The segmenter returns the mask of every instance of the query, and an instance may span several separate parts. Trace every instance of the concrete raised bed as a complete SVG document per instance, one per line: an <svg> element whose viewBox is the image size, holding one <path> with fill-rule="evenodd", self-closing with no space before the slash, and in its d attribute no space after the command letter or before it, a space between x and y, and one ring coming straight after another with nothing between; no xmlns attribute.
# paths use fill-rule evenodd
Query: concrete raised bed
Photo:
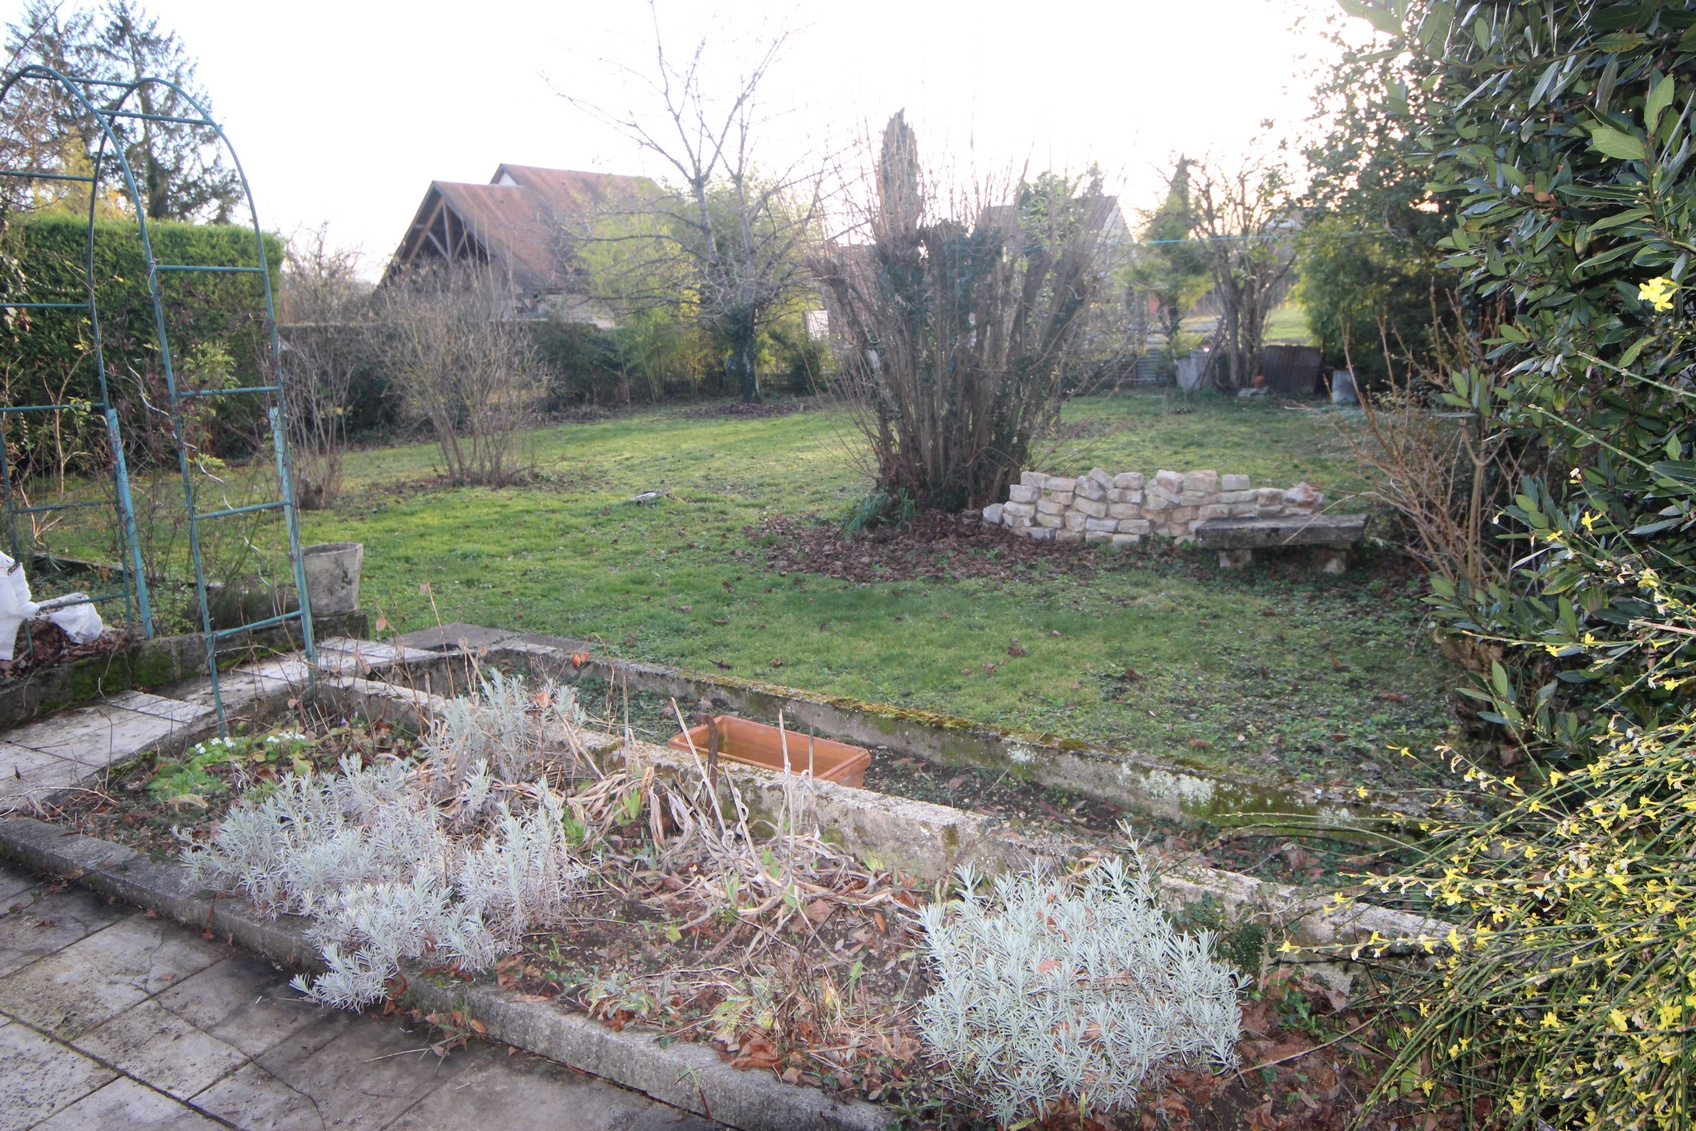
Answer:
<svg viewBox="0 0 1696 1131"><path fill-rule="evenodd" d="M1139 752L1103 749L1046 735L1023 734L948 716L720 675L711 676L671 666L610 659L585 641L454 624L396 638L399 645L449 653L466 649L488 664L502 664L569 683L587 675L674 698L686 707L703 699L744 717L775 724L780 711L796 731L809 729L854 745L921 757L945 765L972 765L1006 771L1012 777L1070 791L1156 817L1225 826L1264 825L1270 830L1322 830L1334 837L1373 843L1372 824L1392 814L1380 807L1360 803L1339 790L1279 783L1230 774L1189 760L1159 758Z"/></svg>

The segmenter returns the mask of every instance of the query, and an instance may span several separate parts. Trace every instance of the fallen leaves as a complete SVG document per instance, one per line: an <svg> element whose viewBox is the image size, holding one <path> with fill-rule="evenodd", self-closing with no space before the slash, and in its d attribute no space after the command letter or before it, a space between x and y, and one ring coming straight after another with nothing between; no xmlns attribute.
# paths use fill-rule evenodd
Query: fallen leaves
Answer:
<svg viewBox="0 0 1696 1131"><path fill-rule="evenodd" d="M730 1062L732 1067L743 1070L754 1069L773 1069L783 1060L777 1048L770 1040L758 1035L752 1035L738 1044L739 1052Z"/></svg>

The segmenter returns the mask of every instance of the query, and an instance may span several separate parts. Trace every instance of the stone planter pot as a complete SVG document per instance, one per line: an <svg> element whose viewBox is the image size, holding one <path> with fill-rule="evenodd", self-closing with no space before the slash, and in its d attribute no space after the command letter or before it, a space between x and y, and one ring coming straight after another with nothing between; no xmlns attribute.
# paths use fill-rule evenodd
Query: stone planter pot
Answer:
<svg viewBox="0 0 1696 1131"><path fill-rule="evenodd" d="M310 608L314 616L347 614L357 611L364 545L353 542L335 542L302 547L303 562Z"/></svg>
<svg viewBox="0 0 1696 1131"><path fill-rule="evenodd" d="M871 759L870 752L864 748L830 740L814 738L790 728L787 732L788 771L806 774L810 765L814 778L863 789L865 772ZM784 736L777 727L727 715L713 717L720 734L719 757L724 760L781 772L785 769ZM687 740L682 734L671 738L669 747L688 753L692 740L695 752L705 761L708 754L708 727L704 724L690 729Z"/></svg>
<svg viewBox="0 0 1696 1131"><path fill-rule="evenodd" d="M1354 405L1359 404L1358 388L1352 371L1347 368L1338 368L1333 370L1330 386L1330 399L1335 405Z"/></svg>

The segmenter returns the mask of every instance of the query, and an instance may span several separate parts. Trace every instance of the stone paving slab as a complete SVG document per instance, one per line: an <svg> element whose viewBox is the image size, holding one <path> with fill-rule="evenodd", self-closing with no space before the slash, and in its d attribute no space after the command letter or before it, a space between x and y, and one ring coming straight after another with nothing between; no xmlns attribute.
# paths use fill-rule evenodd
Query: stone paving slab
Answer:
<svg viewBox="0 0 1696 1131"><path fill-rule="evenodd" d="M508 1131L715 1131L719 1126L557 1064L482 1043L440 1058L430 1049L428 1032L368 1016L324 1010L301 998L276 967L199 933L78 889L50 891L21 867L0 862L0 1131L104 1131L114 1128L265 1131L326 1131L331 1128L419 1131L467 1131L487 1127Z"/></svg>
<svg viewBox="0 0 1696 1131"><path fill-rule="evenodd" d="M393 644L408 649L416 649L434 653L468 650L472 651L498 643L518 634L516 632L456 622L415 631L396 637Z"/></svg>
<svg viewBox="0 0 1696 1131"><path fill-rule="evenodd" d="M222 957L221 948L165 921L147 919L142 913L132 912L127 918L0 978L0 1012L64 1040L80 1036L188 975L205 968Z"/></svg>
<svg viewBox="0 0 1696 1131"><path fill-rule="evenodd" d="M334 674L360 677L404 664L437 660L441 657L435 652L380 642L347 638L332 638L318 643L317 664L320 670Z"/></svg>
<svg viewBox="0 0 1696 1131"><path fill-rule="evenodd" d="M24 1026L0 1016L0 1131L21 1131L69 1107L89 1093L114 1079L117 1074L91 1059Z"/></svg>
<svg viewBox="0 0 1696 1131"><path fill-rule="evenodd" d="M83 764L102 768L109 764L115 754L121 757L137 752L178 728L171 720L101 702L71 709L38 719L7 732L6 741L15 745L73 760Z"/></svg>
<svg viewBox="0 0 1696 1131"><path fill-rule="evenodd" d="M321 1010L289 986L289 976L276 970L270 963L237 951L216 964L175 984L155 999L160 1006L195 1027L253 1058L287 1039L319 1018Z"/></svg>
<svg viewBox="0 0 1696 1131"><path fill-rule="evenodd" d="M179 700L137 691L130 691L121 694L107 697L106 702L114 706L139 713L167 719L178 724L187 724L201 721L207 713L204 707Z"/></svg>
<svg viewBox="0 0 1696 1131"><path fill-rule="evenodd" d="M133 1077L147 1080L156 1088L179 1099L189 1099L247 1063L249 1055L203 1031L162 1007L154 998L126 1010L69 1043L78 1050Z"/></svg>
<svg viewBox="0 0 1696 1131"><path fill-rule="evenodd" d="M485 1046L468 1053L455 1081L437 1089L392 1124L393 1131L439 1131L486 1126L483 1113L493 1104L503 1113L501 1131L549 1131L561 1125L563 1111L585 1126L630 1131L640 1128L663 1131L706 1131L715 1125L692 1115L640 1100L635 1094L605 1087L592 1078L551 1062L523 1056L510 1056L504 1051Z"/></svg>
<svg viewBox="0 0 1696 1131"><path fill-rule="evenodd" d="M32 800L43 798L73 785L89 773L89 769L69 759L0 741L0 813L29 811L32 807Z"/></svg>
<svg viewBox="0 0 1696 1131"><path fill-rule="evenodd" d="M6 897L0 913L0 977L22 968L115 923L131 913L130 909L112 906L91 892L80 888L44 894L39 891L39 884L20 870L8 867L0 870L0 875L23 879L25 886Z"/></svg>
<svg viewBox="0 0 1696 1131"><path fill-rule="evenodd" d="M220 1125L170 1098L131 1079L121 1077L86 1096L48 1120L36 1126L35 1131L111 1131L121 1128L131 1131L211 1131L222 1129Z"/></svg>

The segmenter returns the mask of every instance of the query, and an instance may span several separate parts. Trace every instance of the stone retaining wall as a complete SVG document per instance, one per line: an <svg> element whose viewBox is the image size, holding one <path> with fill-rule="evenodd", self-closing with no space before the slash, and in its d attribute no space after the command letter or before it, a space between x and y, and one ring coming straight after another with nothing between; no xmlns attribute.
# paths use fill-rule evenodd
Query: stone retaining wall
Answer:
<svg viewBox="0 0 1696 1131"><path fill-rule="evenodd" d="M1288 489L1272 487L1252 488L1249 475L1202 470L1183 473L1161 469L1150 479L1139 472L1109 473L1097 467L1084 476L1069 478L1028 471L1022 473L1020 483L1009 487L1009 500L984 507L983 519L987 524L1004 526L1015 534L1040 540L1131 545L1152 534L1183 540L1192 539L1194 524L1208 518L1306 516L1314 513L1324 504L1324 495L1303 481Z"/></svg>

